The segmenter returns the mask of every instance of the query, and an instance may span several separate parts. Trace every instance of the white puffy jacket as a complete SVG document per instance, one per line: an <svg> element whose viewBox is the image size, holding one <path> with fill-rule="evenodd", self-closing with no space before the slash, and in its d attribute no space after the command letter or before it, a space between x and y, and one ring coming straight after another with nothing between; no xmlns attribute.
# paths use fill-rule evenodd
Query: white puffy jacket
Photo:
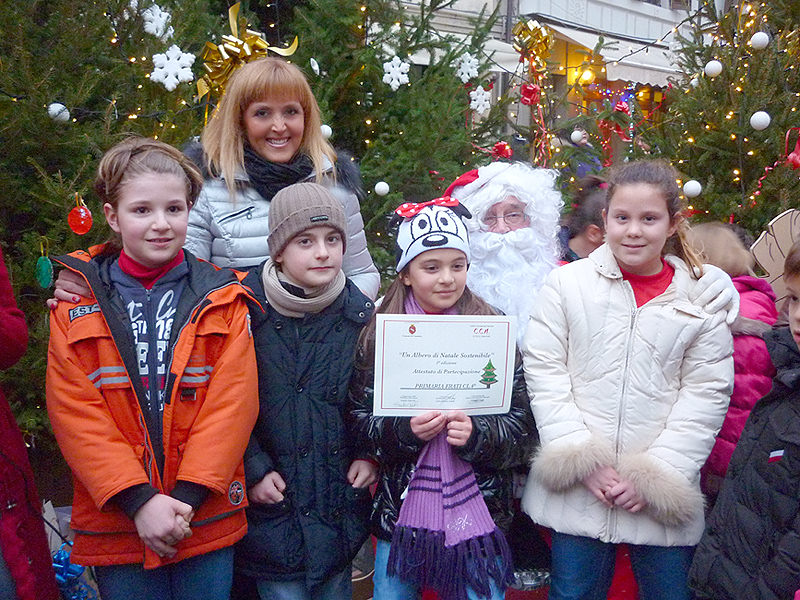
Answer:
<svg viewBox="0 0 800 600"><path fill-rule="evenodd" d="M270 255L267 241L268 231L268 219L270 202L266 200L250 185L247 175L243 173L237 176L238 189L235 202L231 201L225 181L221 178L207 178L197 201L189 213L189 222L185 247L197 257L211 262L219 267L242 268L258 265ZM334 184L332 178L326 177L323 182L342 203L347 223L347 239L346 250L343 260L343 271L359 288L363 293L372 299L376 297L380 283L380 277L368 251L358 199L352 191ZM312 173L306 180L315 181Z"/></svg>
<svg viewBox="0 0 800 600"><path fill-rule="evenodd" d="M534 521L564 533L598 539L605 542L669 546L697 544L704 529L703 499L699 486L700 469L709 454L726 413L733 382L732 338L722 312L711 316L688 301L688 290L696 284L682 260L671 256L666 258L676 271L672 282L664 293L637 309L631 285L625 281L609 248L604 244L588 257L553 270L539 294L522 347L527 384L542 446L534 459L522 500L523 509ZM648 507L637 514L602 505L581 482L584 477L604 465L611 465L625 478L629 478L648 501Z"/></svg>

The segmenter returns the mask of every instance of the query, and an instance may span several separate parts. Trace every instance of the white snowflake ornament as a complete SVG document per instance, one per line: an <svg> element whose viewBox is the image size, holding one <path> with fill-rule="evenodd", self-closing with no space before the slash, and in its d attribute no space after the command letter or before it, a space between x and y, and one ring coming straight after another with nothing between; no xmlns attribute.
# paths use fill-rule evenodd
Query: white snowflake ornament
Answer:
<svg viewBox="0 0 800 600"><path fill-rule="evenodd" d="M152 61L155 67L150 76L151 81L162 83L168 91L173 91L180 82L188 82L194 79L191 67L195 59L195 54L184 53L177 45L173 45L163 54L153 54Z"/></svg>
<svg viewBox="0 0 800 600"><path fill-rule="evenodd" d="M171 17L170 13L166 12L158 5L154 3L150 6L141 12L144 30L148 33L157 37L165 42L174 35L174 30L169 24ZM123 10L123 18L126 20L139 13L139 4L138 0L130 0L129 5L129 9Z"/></svg>
<svg viewBox="0 0 800 600"><path fill-rule="evenodd" d="M478 70L479 62L475 57L467 53L461 56L457 61L457 75L463 83L467 83L470 79L478 77Z"/></svg>
<svg viewBox="0 0 800 600"><path fill-rule="evenodd" d="M145 31L165 42L172 37L174 30L169 24L172 16L157 4L153 4L141 12L143 18Z"/></svg>
<svg viewBox="0 0 800 600"><path fill-rule="evenodd" d="M482 86L478 86L475 90L469 92L471 102L470 103L470 108L480 114L485 114L490 109L490 94Z"/></svg>
<svg viewBox="0 0 800 600"><path fill-rule="evenodd" d="M403 61L399 57L394 56L391 61L382 63L385 74L383 78L383 82L389 85L393 91L396 91L400 86L409 82L409 79L407 74L410 68L409 64Z"/></svg>

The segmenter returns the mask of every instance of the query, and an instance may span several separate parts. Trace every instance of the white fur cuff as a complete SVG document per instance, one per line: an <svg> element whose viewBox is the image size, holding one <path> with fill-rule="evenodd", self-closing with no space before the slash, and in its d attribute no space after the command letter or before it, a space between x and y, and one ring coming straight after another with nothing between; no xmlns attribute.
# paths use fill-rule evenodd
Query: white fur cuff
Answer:
<svg viewBox="0 0 800 600"><path fill-rule="evenodd" d="M623 478L631 480L635 487L648 502L647 511L657 520L669 526L685 525L703 514L704 498L698 486L694 486L681 474L668 470L661 466L651 457L643 453L621 456L617 470Z"/></svg>
<svg viewBox="0 0 800 600"><path fill-rule="evenodd" d="M596 437L591 437L586 442L579 444L561 444L555 443L544 446L537 452L532 461L532 474L539 479L543 485L554 491L563 491L579 483L587 476L600 467L614 464L615 458L613 449L607 441Z"/></svg>

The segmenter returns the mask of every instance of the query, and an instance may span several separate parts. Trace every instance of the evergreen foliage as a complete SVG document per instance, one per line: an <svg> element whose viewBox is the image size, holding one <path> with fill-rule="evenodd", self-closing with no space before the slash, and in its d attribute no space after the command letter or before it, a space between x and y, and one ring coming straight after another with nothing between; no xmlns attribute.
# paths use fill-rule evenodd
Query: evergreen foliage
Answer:
<svg viewBox="0 0 800 600"><path fill-rule="evenodd" d="M792 169L785 161L785 139L788 128L800 126L800 68L796 66L800 57L800 3L793 0L771 0L767 2L740 2L727 13L717 14L713 2L705 1L692 23L691 35L679 38L682 46L676 53L683 75L668 93L669 109L662 126L642 133L656 152L671 160L687 179L696 179L704 186L701 196L689 200L699 220L734 221L757 236L771 219L787 208L800 206L800 171ZM771 117L771 123L764 131L755 131L750 124L750 116L757 111L766 111ZM769 33L770 43L760 51L749 46L750 38L758 31ZM722 73L714 79L704 74L704 66L714 58L723 64ZM788 151L792 152L797 136L794 131Z"/></svg>
<svg viewBox="0 0 800 600"><path fill-rule="evenodd" d="M361 206L373 258L383 274L391 272L393 247L386 233L387 213L404 201L423 201L437 197L461 173L489 159L474 149L498 142L507 101L496 103L485 117L472 120L468 90L456 75L455 61L466 52L478 58L480 77L471 80L469 90L479 85L489 86L486 76L489 60L481 49L498 15L482 15L476 19L473 32L464 40L438 33L433 22L437 13L451 7L454 0L432 0L420 4L418 14L410 14L395 0L368 0L358 3L335 0L313 0L296 9L293 29L302 41L295 60L307 71L325 119L333 128L332 144L359 159L366 192ZM410 67L409 83L394 91L383 80L383 64L396 56L405 61L414 55L426 57L430 64ZM377 196L372 189L378 181L386 181L392 190L386 197ZM319 65L321 74L315 75L307 66L313 57Z"/></svg>
<svg viewBox="0 0 800 600"><path fill-rule="evenodd" d="M20 307L26 312L31 336L28 352L15 368L2 374L2 384L25 432L35 432L45 425L44 384L48 331L46 301L53 290L42 290L35 281L35 264L40 255L40 243L53 256L103 241L107 233L102 210L90 190L99 156L126 133L135 132L179 145L202 129L202 107L193 103L194 83L182 83L172 92L147 78L153 68L152 57L176 43L184 52L198 54L213 31L221 30L222 18L215 16L205 0L182 4L160 0L161 7L172 14L173 37L164 41L145 31L141 12L151 3L139 0L139 11L132 11L127 0L103 2L56 0L47 2L5 3L0 15L0 140L4 149L0 157L0 197L4 198L0 221L0 238ZM81 193L93 215L94 227L86 236L75 235L67 225L67 215L75 203L74 193ZM48 115L47 107L55 101L65 105L72 116L68 122L57 122Z"/></svg>
<svg viewBox="0 0 800 600"><path fill-rule="evenodd" d="M139 0L135 11L128 0L54 0L5 4L0 21L0 137L4 150L0 158L0 189L4 202L0 218L0 238L19 304L27 315L31 336L28 353L14 369L0 374L0 381L25 432L34 435L47 428L44 393L48 327L45 300L53 294L35 283L35 266L43 244L52 257L100 242L108 237L102 210L90 189L101 154L129 132L156 137L179 147L202 131L207 105L197 103L195 82L181 84L172 92L147 77L153 69L152 56L176 44L183 52L197 55L192 69L196 77L203 74L201 53L205 43L230 33L227 0L158 0L158 4L172 16L173 37L165 41L145 31L141 12L152 5L152 0ZM240 14L253 30L266 31L269 43L285 46L297 35L301 46L291 59L306 72L323 110L323 120L334 130L333 144L360 160L367 194L362 206L373 257L383 272L391 266L393 251L385 233L385 214L403 201L435 198L459 173L489 159L472 147L493 145L505 114L502 102L482 118L470 123L469 96L451 63L466 50L481 59L480 77L470 83L485 86L488 60L479 51L496 15L482 15L468 39L442 38L433 27L433 16L453 3L441 0L422 1L418 15L406 14L396 0L367 0L362 4L341 0L313 0L274 7L275 0L244 1ZM394 92L383 81L383 64L396 54L403 59L418 51L434 56L427 67L412 67L409 84ZM75 205L75 192L83 196L94 217L94 227L86 236L75 235L67 225L67 214ZM58 122L48 116L47 107L56 101L65 105L71 114L69 122ZM370 190L380 180L390 183L392 193L382 198ZM315 58L323 71L315 75L308 59ZM273 19L279 27L271 28L258 18ZM291 21L287 5L297 8Z"/></svg>

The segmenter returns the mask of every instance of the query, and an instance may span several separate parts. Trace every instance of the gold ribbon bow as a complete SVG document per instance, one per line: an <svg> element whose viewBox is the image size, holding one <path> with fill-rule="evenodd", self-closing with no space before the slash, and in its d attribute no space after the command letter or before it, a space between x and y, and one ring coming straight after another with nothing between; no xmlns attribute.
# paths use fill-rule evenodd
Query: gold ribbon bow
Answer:
<svg viewBox="0 0 800 600"><path fill-rule="evenodd" d="M229 8L229 16L231 35L222 36L222 44L218 45L211 42L206 42L201 56L206 74L197 81L198 100L202 100L205 95L213 92L220 96L228 79L236 69L253 60L267 56L269 51L282 56L292 56L298 47L298 40L296 36L288 48L270 47L261 33L248 29L245 20L240 23L244 32L243 37L239 39L239 15L240 3L236 3Z"/></svg>
<svg viewBox="0 0 800 600"><path fill-rule="evenodd" d="M514 25L512 32L514 36L513 48L521 54L522 58L529 58L532 68L536 70L544 70L546 67L546 61L550 54L554 41L553 35L549 29L535 20L530 20L526 21L520 21Z"/></svg>

